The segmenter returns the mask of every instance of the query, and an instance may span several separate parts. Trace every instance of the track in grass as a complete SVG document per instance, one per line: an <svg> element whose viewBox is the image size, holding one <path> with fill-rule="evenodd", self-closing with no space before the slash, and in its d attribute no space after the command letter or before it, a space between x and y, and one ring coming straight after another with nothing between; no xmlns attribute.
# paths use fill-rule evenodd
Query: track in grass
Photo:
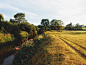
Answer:
<svg viewBox="0 0 86 65"><path fill-rule="evenodd" d="M80 45L69 40L60 36L58 36L66 40L71 42L84 49L85 51L86 49L86 48Z"/></svg>
<svg viewBox="0 0 86 65"><path fill-rule="evenodd" d="M65 42L68 46L72 47L72 49L73 49L82 57L86 60L86 53L85 49L84 49L77 45L61 37L58 37L60 40ZM58 36L56 35L55 35L56 37Z"/></svg>

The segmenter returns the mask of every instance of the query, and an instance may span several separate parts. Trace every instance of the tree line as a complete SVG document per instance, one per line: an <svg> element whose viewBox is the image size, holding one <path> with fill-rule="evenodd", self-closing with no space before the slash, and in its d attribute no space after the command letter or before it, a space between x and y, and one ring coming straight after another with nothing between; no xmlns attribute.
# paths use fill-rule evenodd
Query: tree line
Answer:
<svg viewBox="0 0 86 65"><path fill-rule="evenodd" d="M10 19L9 21L4 21L4 18L2 14L0 14L0 33L8 34L8 33L12 34L16 37L17 41L18 42L22 40L22 38L20 34L21 31L25 31L28 32L29 36L29 38L33 38L37 35L38 29L39 31L38 27L31 24L27 22L27 20L25 18L25 14L23 13L18 13L14 15L14 19Z"/></svg>
<svg viewBox="0 0 86 65"><path fill-rule="evenodd" d="M82 30L83 25L80 25L78 22L76 25L72 25L72 23L68 24L65 26L62 25L64 24L63 21L55 19L54 19L50 21L48 20L50 19L42 19L40 23L42 23L40 25L36 26L29 23L27 21L25 18L25 13L18 13L14 15L14 19L10 19L9 21L5 21L4 20L4 18L2 14L0 14L0 20L1 22L0 21L1 25L0 23L0 30L1 30L6 33L10 31L10 33L11 33L15 34L13 33L16 32L21 31L19 30L26 31L31 35L31 37L36 35L38 31L38 33L43 33L44 31L57 30L65 29L68 30ZM1 23L2 21L3 21L5 22L3 23ZM14 30L14 32L12 32L13 30ZM12 29L13 27L14 29ZM17 31L15 31L16 29ZM7 30L7 28L8 28L8 29Z"/></svg>
<svg viewBox="0 0 86 65"><path fill-rule="evenodd" d="M71 22L70 24L67 24L65 28L67 30L83 30L83 26L85 25L81 25L78 23L74 25L73 26Z"/></svg>
<svg viewBox="0 0 86 65"><path fill-rule="evenodd" d="M42 33L44 31L56 30L60 30L64 28L63 23L64 25L63 21L55 19L54 19L51 21L48 20L50 19L42 19L41 21L41 25L38 25L39 31L39 33Z"/></svg>

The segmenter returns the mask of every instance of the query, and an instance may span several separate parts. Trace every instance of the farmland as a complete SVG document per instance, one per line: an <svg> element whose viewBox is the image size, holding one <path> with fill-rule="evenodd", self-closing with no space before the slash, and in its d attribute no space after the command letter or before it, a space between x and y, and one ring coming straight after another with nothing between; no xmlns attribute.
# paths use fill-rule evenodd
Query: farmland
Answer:
<svg viewBox="0 0 86 65"><path fill-rule="evenodd" d="M85 47L86 41L85 43L86 36L85 38L86 32L84 31L85 32L79 31L65 31L61 32L53 31L47 31L46 33L45 31L45 36L46 40L42 42L42 44L37 48L37 52L28 62L32 65L40 65L38 64L42 65L40 64L45 65L86 65L86 51Z"/></svg>

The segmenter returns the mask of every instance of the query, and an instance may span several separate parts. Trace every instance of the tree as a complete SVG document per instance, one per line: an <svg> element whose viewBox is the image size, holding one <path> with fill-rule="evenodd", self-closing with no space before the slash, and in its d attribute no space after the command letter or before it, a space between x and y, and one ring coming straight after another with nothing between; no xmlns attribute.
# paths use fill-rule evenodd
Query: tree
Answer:
<svg viewBox="0 0 86 65"><path fill-rule="evenodd" d="M54 29L58 30L56 29L62 29L63 22L60 20L54 19L49 23L51 24L51 28Z"/></svg>
<svg viewBox="0 0 86 65"><path fill-rule="evenodd" d="M2 14L0 14L0 21L4 21L4 18Z"/></svg>
<svg viewBox="0 0 86 65"><path fill-rule="evenodd" d="M15 21L17 21L17 23L19 23L26 22L25 15L24 13L18 13L14 15Z"/></svg>
<svg viewBox="0 0 86 65"><path fill-rule="evenodd" d="M73 28L72 23L68 24L67 24L65 28L69 30L72 30Z"/></svg>
<svg viewBox="0 0 86 65"><path fill-rule="evenodd" d="M49 20L47 19L42 19L41 24L44 26L49 26Z"/></svg>
<svg viewBox="0 0 86 65"><path fill-rule="evenodd" d="M15 24L17 23L18 22L13 19L10 19L10 22L14 24Z"/></svg>
<svg viewBox="0 0 86 65"><path fill-rule="evenodd" d="M78 23L74 25L73 26L71 22L70 24L67 24L65 28L68 30L82 30L82 26L84 25L79 25L79 23Z"/></svg>

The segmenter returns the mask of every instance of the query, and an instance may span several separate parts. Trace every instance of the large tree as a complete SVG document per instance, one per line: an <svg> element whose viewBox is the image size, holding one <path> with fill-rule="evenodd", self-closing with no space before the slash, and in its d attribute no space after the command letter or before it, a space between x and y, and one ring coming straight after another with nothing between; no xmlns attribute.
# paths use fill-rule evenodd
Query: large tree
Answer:
<svg viewBox="0 0 86 65"><path fill-rule="evenodd" d="M68 24L67 24L65 28L69 30L72 30L74 26L73 27L72 23Z"/></svg>
<svg viewBox="0 0 86 65"><path fill-rule="evenodd" d="M57 29L55 30L60 29L61 29L61 28L63 24L63 22L61 20L53 19L50 23L52 29Z"/></svg>
<svg viewBox="0 0 86 65"><path fill-rule="evenodd" d="M15 21L18 23L26 22L25 15L25 13L18 13L14 15Z"/></svg>
<svg viewBox="0 0 86 65"><path fill-rule="evenodd" d="M4 18L2 14L0 14L0 21L4 21Z"/></svg>
<svg viewBox="0 0 86 65"><path fill-rule="evenodd" d="M41 24L44 26L49 26L49 20L47 19L42 19Z"/></svg>

